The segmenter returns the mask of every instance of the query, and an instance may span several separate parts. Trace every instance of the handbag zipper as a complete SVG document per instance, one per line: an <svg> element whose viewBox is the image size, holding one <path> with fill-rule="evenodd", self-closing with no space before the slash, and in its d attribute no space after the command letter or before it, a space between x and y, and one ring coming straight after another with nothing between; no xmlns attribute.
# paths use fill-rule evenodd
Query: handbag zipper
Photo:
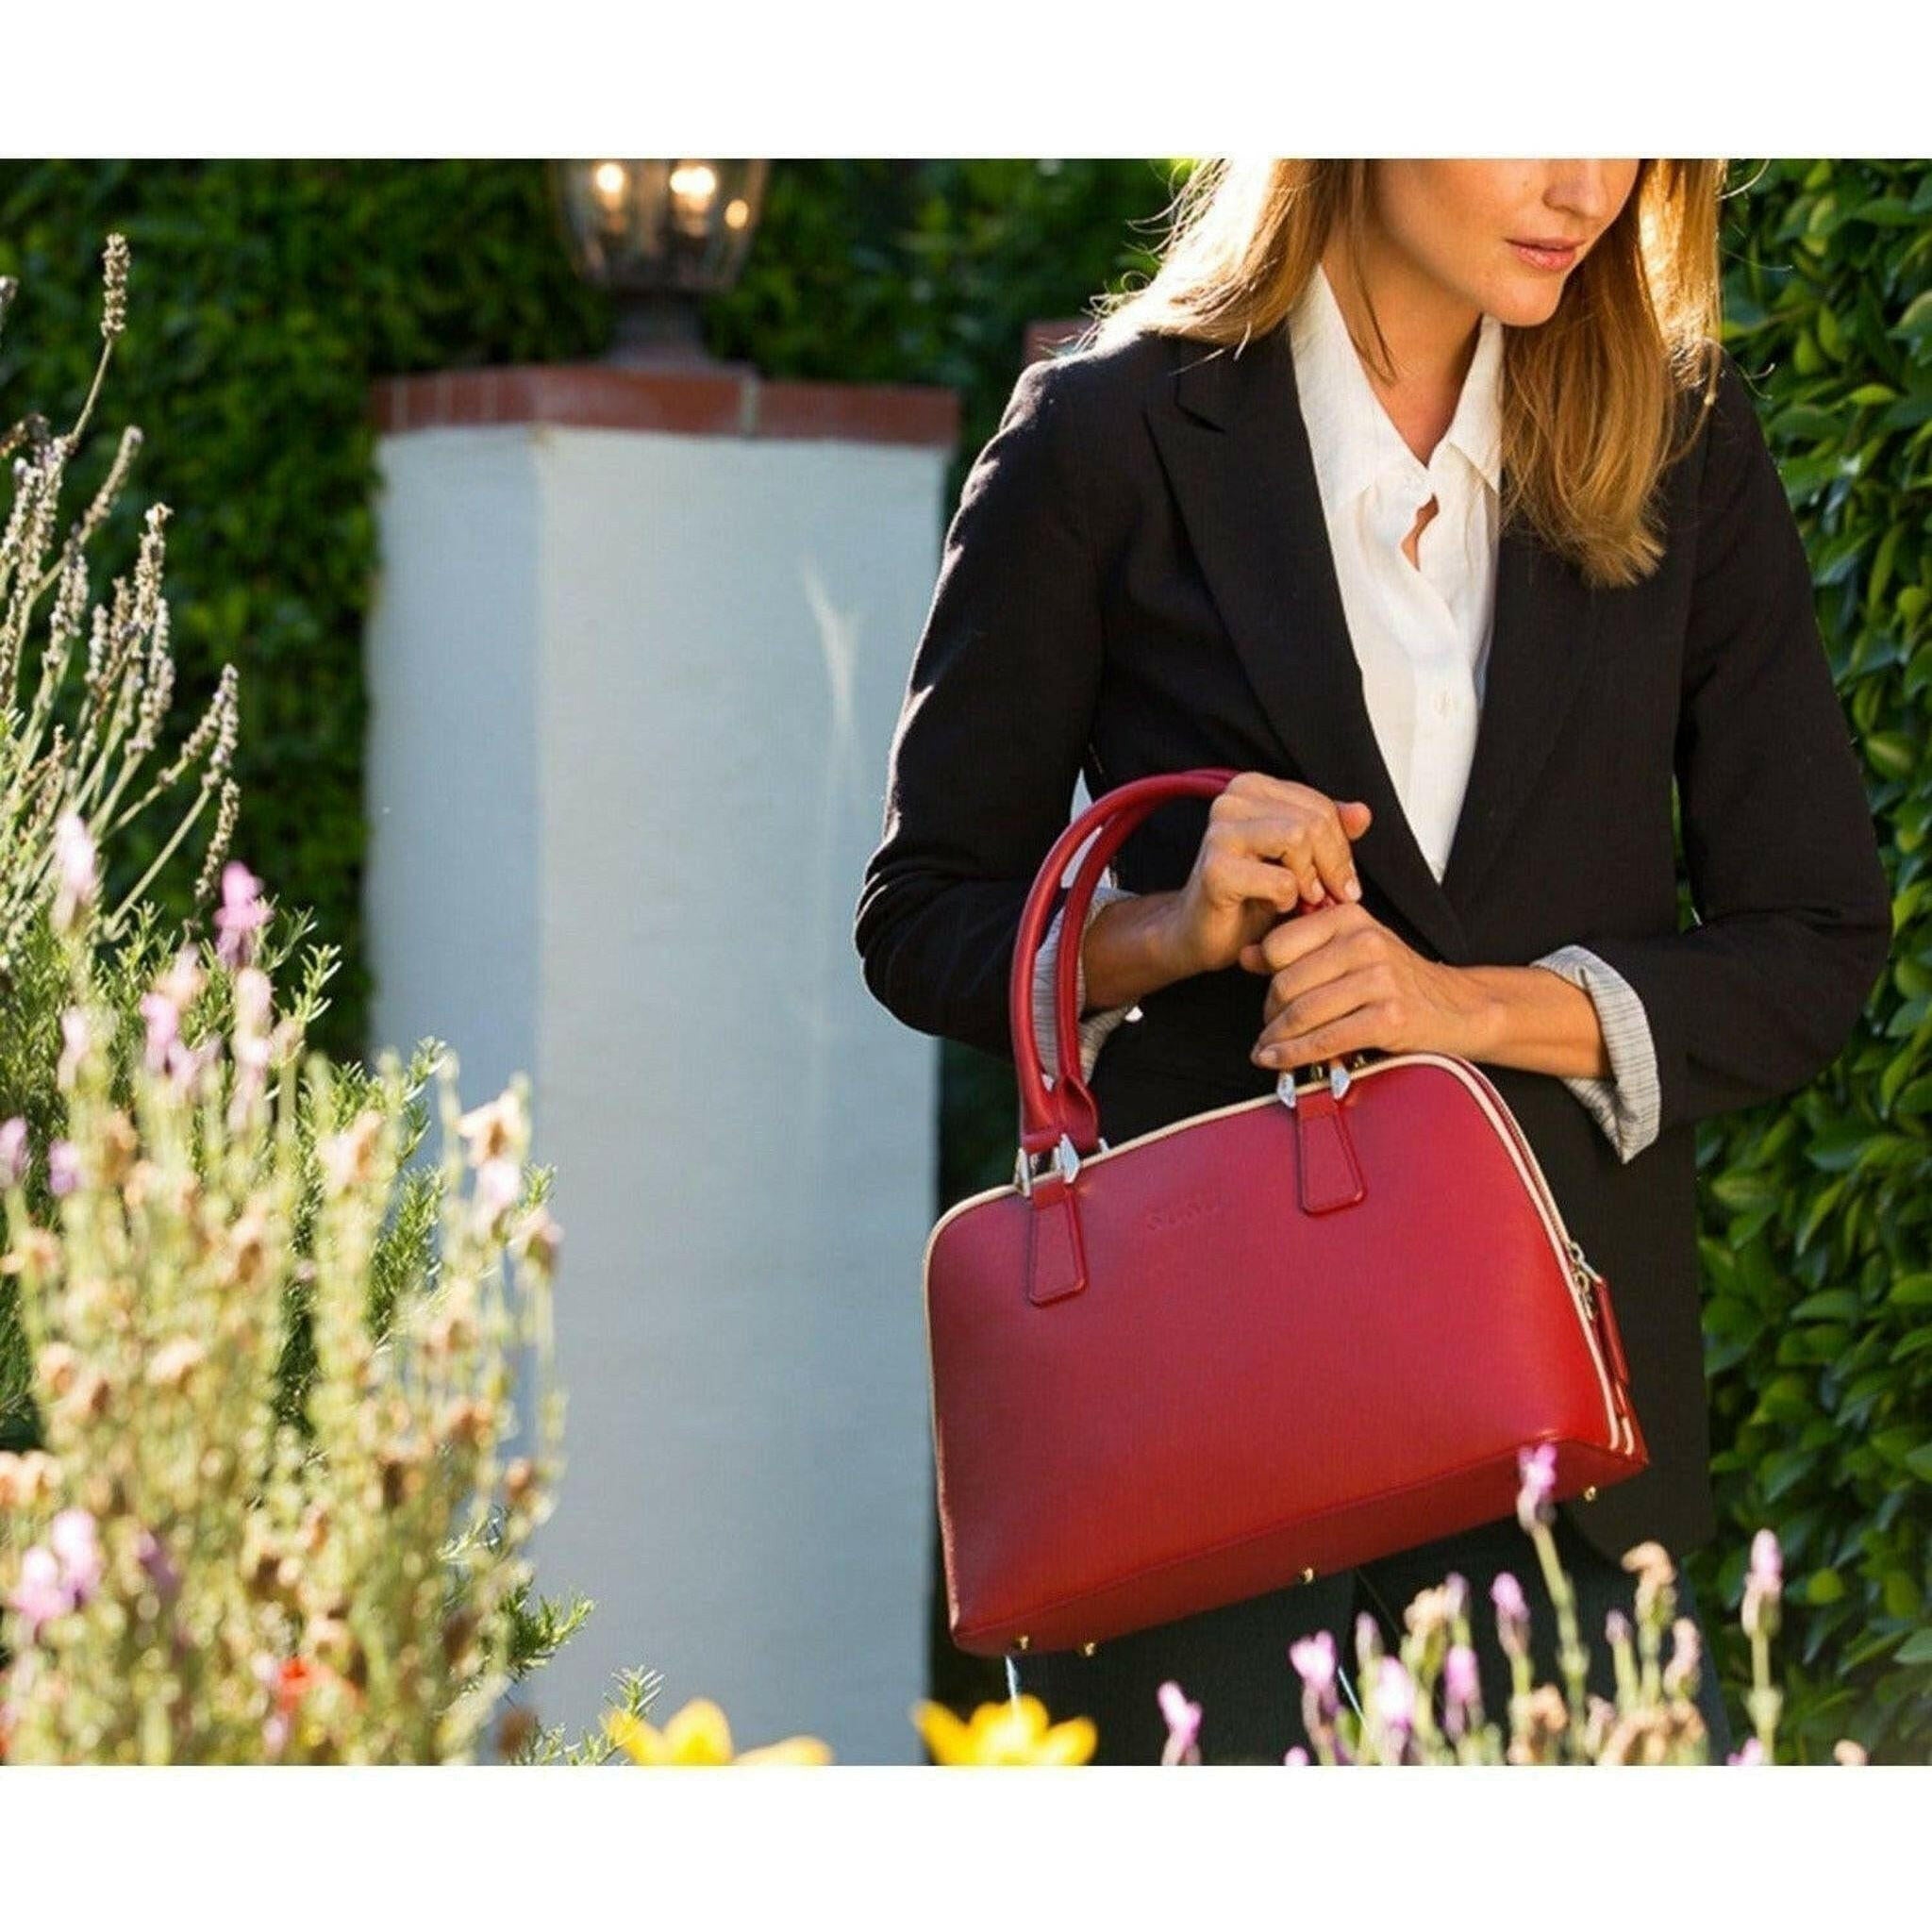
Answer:
<svg viewBox="0 0 1932 1932"><path fill-rule="evenodd" d="M1566 1254L1573 1298L1604 1398L1612 1447L1621 1443L1626 1453L1634 1449L1634 1434L1620 1411L1600 1339L1594 1284L1605 1278L1591 1265L1581 1246L1568 1229L1538 1158L1520 1128L1510 1131L1505 1130L1527 1164L1550 1230L1559 1236ZM1482 1070L1472 1065L1469 1070L1496 1101L1499 1126L1514 1120L1501 1095ZM1399 1057L1403 1058L1426 1058L1455 1065L1454 1058L1422 1053Z"/></svg>

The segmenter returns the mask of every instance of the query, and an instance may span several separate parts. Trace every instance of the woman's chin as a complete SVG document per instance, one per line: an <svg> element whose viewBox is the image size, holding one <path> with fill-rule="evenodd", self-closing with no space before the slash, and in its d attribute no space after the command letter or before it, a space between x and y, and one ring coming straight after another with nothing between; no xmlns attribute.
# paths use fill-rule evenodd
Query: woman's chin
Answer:
<svg viewBox="0 0 1932 1932"><path fill-rule="evenodd" d="M1525 275L1508 274L1499 278L1485 308L1507 327L1525 328L1538 326L1551 319L1559 305L1568 277L1560 278L1532 271Z"/></svg>

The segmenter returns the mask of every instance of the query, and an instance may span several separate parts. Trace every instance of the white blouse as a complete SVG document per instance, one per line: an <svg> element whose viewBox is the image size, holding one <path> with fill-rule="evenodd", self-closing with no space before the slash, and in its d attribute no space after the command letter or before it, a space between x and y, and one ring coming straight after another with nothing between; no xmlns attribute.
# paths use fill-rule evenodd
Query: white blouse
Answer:
<svg viewBox="0 0 1932 1932"><path fill-rule="evenodd" d="M1320 265L1288 322L1300 406L1307 429L1343 606L1378 746L1418 844L1439 880L1444 873L1469 776L1483 695L1493 607L1499 523L1502 324L1486 314L1452 422L1424 464L1407 445L1371 386L1325 273ZM1534 960L1590 993L1605 1036L1611 1071L1607 1077L1565 1077L1625 1162L1657 1138L1660 1098L1654 1044L1641 999L1625 980L1590 949L1572 943ZM1036 1033L1049 1075L1058 1070L1053 1016L1053 974L1063 912L1054 917L1033 982ZM1081 1015L1082 1071L1089 1076L1113 1027L1141 1014L1132 1004ZM1418 568L1400 546L1431 496L1439 507L1417 540ZM1108 868L1087 915L1126 893ZM1084 970L1079 970L1079 1007L1085 1006Z"/></svg>

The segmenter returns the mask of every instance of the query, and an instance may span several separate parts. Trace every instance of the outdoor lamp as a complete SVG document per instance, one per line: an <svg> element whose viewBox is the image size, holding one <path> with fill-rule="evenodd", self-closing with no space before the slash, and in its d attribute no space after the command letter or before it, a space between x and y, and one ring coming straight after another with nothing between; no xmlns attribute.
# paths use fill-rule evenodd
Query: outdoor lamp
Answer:
<svg viewBox="0 0 1932 1932"><path fill-rule="evenodd" d="M741 272L759 215L769 165L765 160L687 159L562 160L549 164L553 192L575 268L587 281L612 290L620 301L615 340L608 360L629 364L708 362L701 339L700 315L704 297L732 287Z"/></svg>

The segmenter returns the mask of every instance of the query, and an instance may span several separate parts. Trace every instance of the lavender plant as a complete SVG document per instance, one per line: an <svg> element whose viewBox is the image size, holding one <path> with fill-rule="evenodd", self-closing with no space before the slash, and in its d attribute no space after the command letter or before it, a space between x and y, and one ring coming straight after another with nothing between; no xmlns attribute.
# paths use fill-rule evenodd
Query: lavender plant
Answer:
<svg viewBox="0 0 1932 1932"><path fill-rule="evenodd" d="M1332 1634L1320 1631L1291 1645L1290 1661L1301 1680L1304 1726L1322 1764L1700 1764L1709 1761L1709 1735L1695 1702L1703 1662L1695 1621L1676 1616L1675 1572L1668 1553L1653 1541L1637 1545L1623 1559L1635 1580L1635 1625L1618 1609L1608 1613L1605 1635L1613 1657L1617 1694L1613 1700L1588 1693L1589 1655L1577 1628L1574 1588L1560 1562L1551 1527L1556 1473L1554 1450L1545 1445L1522 1452L1517 1518L1533 1542L1558 1622L1558 1663L1565 1685L1534 1683L1528 1606L1518 1579L1503 1572L1491 1590L1498 1639L1512 1666L1507 1726L1484 1713L1465 1578L1456 1574L1416 1597L1405 1612L1406 1632L1393 1655L1387 1652L1374 1618L1358 1618L1355 1633L1358 1711L1342 1706L1338 1648ZM1776 1537L1766 1527L1755 1539L1740 1616L1754 1649L1754 1688L1747 1700L1755 1733L1726 1760L1733 1765L1772 1762L1781 1699L1771 1679L1770 1649L1782 1596L1781 1562ZM1199 1764L1203 1710L1173 1681L1160 1687L1159 1702L1170 1731L1163 1764ZM1864 1762L1862 1747L1842 1740L1834 1754L1841 1764ZM1289 1764L1309 1764L1309 1751L1299 1745L1286 1755Z"/></svg>
<svg viewBox="0 0 1932 1932"><path fill-rule="evenodd" d="M160 764L159 748L175 685L168 604L163 593L168 507L158 503L147 509L132 575L114 577L105 601L92 601L90 549L122 496L143 436L127 425L102 481L61 535L61 497L83 450L116 345L126 329L130 249L118 232L106 241L100 346L91 386L70 428L57 434L42 412L27 412L0 433L0 458L9 458L11 498L0 537L0 1111L26 1119L45 1136L55 1127L54 1043L48 1033L64 977L48 926L60 866L55 825L72 817L96 850L105 849L147 811L192 785L192 794L141 876L97 924L103 940L154 936L145 891L212 805L215 818L196 883L196 907L210 901L232 835L241 796L231 771L237 726L237 682L232 665L224 669L213 695L176 755ZM0 1442L18 1426L26 1372L24 1345L4 1297L0 1297ZM0 276L0 330L20 291L14 278Z"/></svg>
<svg viewBox="0 0 1932 1932"><path fill-rule="evenodd" d="M53 923L71 979L58 1075L68 1131L44 1150L57 1213L37 1220L22 1186L30 1150L24 1118L0 1124L0 1173L11 1241L0 1268L18 1291L46 1435L43 1449L0 1457L0 1731L12 1761L445 1761L472 1757L516 1667L516 1629L528 1613L526 1548L560 1468L560 1400L551 1383L550 1285L560 1232L547 1210L548 1171L529 1169L525 1079L469 1113L458 1108L453 1058L437 1060L444 1152L435 1181L439 1257L372 1321L374 1270L396 1209L408 1085L392 1054L372 1080L349 1079L304 1046L303 1012L275 1013L273 983L253 952L267 909L244 867L225 870L217 968L232 976L229 1024L191 1044L182 1027L208 975L185 947L139 1004L144 1035L134 1065L116 1068L117 1013L102 997L94 941L95 854L77 815L59 820ZM279 1372L298 1313L310 1327L313 1370L292 1416ZM529 1383L528 1442L512 1455L518 1371Z"/></svg>

